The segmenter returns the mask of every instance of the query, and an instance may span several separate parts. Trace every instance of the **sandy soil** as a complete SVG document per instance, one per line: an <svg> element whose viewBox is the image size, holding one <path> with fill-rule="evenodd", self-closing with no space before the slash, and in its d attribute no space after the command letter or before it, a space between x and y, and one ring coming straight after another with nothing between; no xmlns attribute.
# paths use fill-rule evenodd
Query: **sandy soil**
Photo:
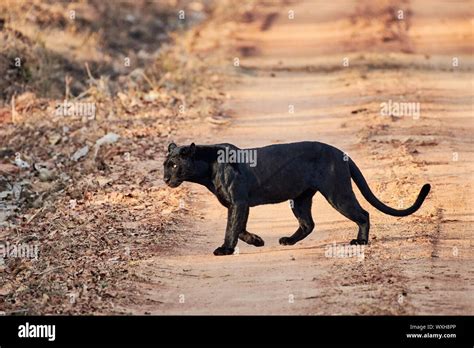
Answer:
<svg viewBox="0 0 474 348"><path fill-rule="evenodd" d="M201 216L187 226L189 241L176 250L137 264L136 271L140 291L132 303L116 307L119 312L142 314L362 314L474 314L473 227L473 161L472 74L473 10L469 2L427 1L312 1L260 6L260 13L235 31L234 46L241 66L228 68L237 77L238 83L229 83L226 92L231 96L224 108L232 118L231 124L218 127L207 124L182 128L178 141L204 144L230 142L242 147L306 140L315 140L332 144L347 152L361 169L377 196L393 207L408 206L413 202L422 184L430 182L433 189L421 209L411 217L399 218L387 216L371 207L355 189L361 203L371 216L371 238L363 259L326 257L327 246L335 243L343 245L356 236L357 226L339 214L318 194L314 199L313 214L317 227L309 237L292 247L279 246L278 239L293 233L298 226L287 203L251 208L248 230L261 236L267 244L261 249L239 242L239 254L216 258L211 252L221 244L224 234L226 211L206 189L186 183L194 194L187 204ZM389 101L420 102L420 117L381 116L380 104ZM404 10L404 20L393 19L399 9ZM460 66L452 67L453 56L459 58ZM288 19L289 10L294 11L295 19ZM342 65L347 56L350 66Z"/></svg>

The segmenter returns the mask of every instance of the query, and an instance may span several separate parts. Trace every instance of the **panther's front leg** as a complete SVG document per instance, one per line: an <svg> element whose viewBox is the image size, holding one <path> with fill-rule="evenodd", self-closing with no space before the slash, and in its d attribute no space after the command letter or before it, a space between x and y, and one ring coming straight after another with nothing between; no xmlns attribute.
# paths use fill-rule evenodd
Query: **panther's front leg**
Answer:
<svg viewBox="0 0 474 348"><path fill-rule="evenodd" d="M239 234L246 230L246 226L248 218L249 212L249 206L247 202L243 201L239 201L230 205L228 209L228 217L226 230L224 244L218 248L214 251L214 255L228 255L233 254L236 245L238 241Z"/></svg>

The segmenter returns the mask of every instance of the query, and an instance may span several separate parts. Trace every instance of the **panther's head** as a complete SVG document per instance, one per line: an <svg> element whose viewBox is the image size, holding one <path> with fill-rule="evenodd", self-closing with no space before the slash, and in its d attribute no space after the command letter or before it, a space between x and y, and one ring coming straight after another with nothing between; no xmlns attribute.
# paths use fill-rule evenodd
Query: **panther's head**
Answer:
<svg viewBox="0 0 474 348"><path fill-rule="evenodd" d="M177 146L174 142L168 145L168 153L164 162L164 180L167 185L174 188L179 186L184 181L191 179L195 173L195 163L193 157L197 148L194 143L188 146Z"/></svg>

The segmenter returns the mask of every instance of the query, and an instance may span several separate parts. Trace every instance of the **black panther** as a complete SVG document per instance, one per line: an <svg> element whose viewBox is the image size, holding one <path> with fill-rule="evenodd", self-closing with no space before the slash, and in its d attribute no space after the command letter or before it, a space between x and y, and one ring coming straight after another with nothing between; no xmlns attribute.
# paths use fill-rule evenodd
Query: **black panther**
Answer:
<svg viewBox="0 0 474 348"><path fill-rule="evenodd" d="M222 160L222 152L243 151L232 144L224 144L197 146L193 143L188 146L181 146L171 143L168 148L168 153L164 162L164 182L171 187L178 187L182 182L187 181L204 185L216 196L220 203L228 209L228 217L224 243L214 251L214 255L228 255L233 253L239 239L255 246L264 246L264 241L260 237L246 230L250 207L266 204L272 204L292 200L292 210L299 223L299 228L290 237L283 237L278 241L283 245L292 245L303 239L313 231L315 225L311 215L312 197L319 191L337 211L357 224L359 228L357 238L352 240L351 244L367 244L369 233L369 214L360 205L353 191L351 182L352 178L366 200L377 209L386 214L399 217L410 215L419 209L431 189L429 183L423 186L414 204L407 209L397 210L382 203L372 192L358 167L345 153L330 145L317 142L297 142L299 143L279 144L245 150L253 153L256 161L252 163L239 163Z"/></svg>

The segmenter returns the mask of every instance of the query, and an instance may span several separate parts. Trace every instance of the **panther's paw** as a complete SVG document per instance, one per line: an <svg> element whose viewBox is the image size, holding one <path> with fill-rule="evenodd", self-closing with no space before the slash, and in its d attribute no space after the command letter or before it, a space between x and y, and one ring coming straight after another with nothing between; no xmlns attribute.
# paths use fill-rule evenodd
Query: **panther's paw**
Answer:
<svg viewBox="0 0 474 348"><path fill-rule="evenodd" d="M214 250L213 254L216 256L231 255L234 253L234 249L233 248L219 247L218 248Z"/></svg>
<svg viewBox="0 0 474 348"><path fill-rule="evenodd" d="M368 243L368 241L367 240L359 239L353 239L352 241L351 239L350 245L367 245Z"/></svg>
<svg viewBox="0 0 474 348"><path fill-rule="evenodd" d="M254 236L251 243L249 243L257 247L261 247L264 246L264 241L260 236L254 235Z"/></svg>
<svg viewBox="0 0 474 348"><path fill-rule="evenodd" d="M282 245L294 245L295 243L295 241L290 237L283 237L279 239L279 243Z"/></svg>

